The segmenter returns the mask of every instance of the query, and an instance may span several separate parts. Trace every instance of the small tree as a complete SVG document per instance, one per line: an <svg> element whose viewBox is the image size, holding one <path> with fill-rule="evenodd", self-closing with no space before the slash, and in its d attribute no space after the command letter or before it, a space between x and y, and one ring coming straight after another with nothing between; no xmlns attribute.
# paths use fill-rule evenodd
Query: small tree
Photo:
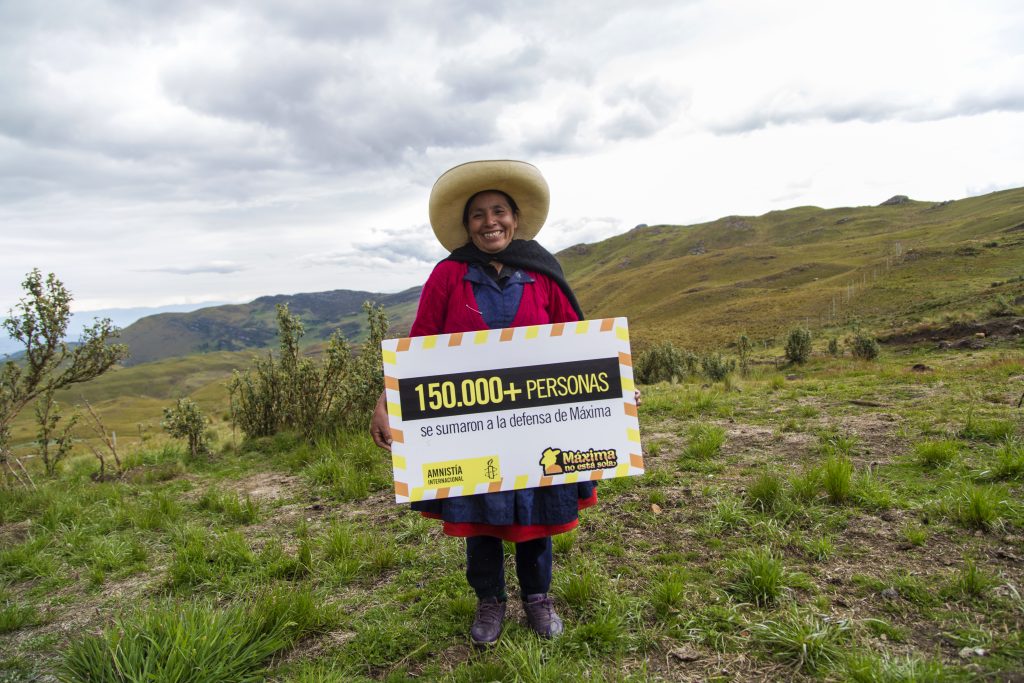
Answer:
<svg viewBox="0 0 1024 683"><path fill-rule="evenodd" d="M38 427L36 443L39 447L39 453L48 476L53 476L59 463L67 456L73 444L73 438L72 431L80 416L77 412L72 414L67 420L63 420L59 404L55 401L52 390L46 392L37 401L35 407L35 416Z"/></svg>
<svg viewBox="0 0 1024 683"><path fill-rule="evenodd" d="M840 354L840 352L837 338L833 336L829 340L827 349L829 354L834 357L838 357Z"/></svg>
<svg viewBox="0 0 1024 683"><path fill-rule="evenodd" d="M799 364L805 363L809 358L812 350L811 337L811 332L805 328L795 328L789 332L785 346L785 357L790 363Z"/></svg>
<svg viewBox="0 0 1024 683"><path fill-rule="evenodd" d="M750 366L750 356L752 349L752 345L748 336L745 333L740 335L737 341L737 352L739 360L739 367L741 375L745 377L749 374Z"/></svg>
<svg viewBox="0 0 1024 683"><path fill-rule="evenodd" d="M110 343L120 332L108 319L98 320L91 326L85 328L78 344L72 348L65 341L70 315L71 294L52 272L45 279L37 268L21 283L26 295L2 323L2 329L24 347L23 361L6 361L0 373L0 461L16 479L20 479L7 461L10 456L10 426L14 419L27 405L70 385L91 380L105 372L128 355L127 346Z"/></svg>
<svg viewBox="0 0 1024 683"><path fill-rule="evenodd" d="M199 454L208 452L208 433L206 419L198 405L189 398L180 398L172 408L164 408L164 418L160 425L172 437L186 439L192 457L196 458Z"/></svg>

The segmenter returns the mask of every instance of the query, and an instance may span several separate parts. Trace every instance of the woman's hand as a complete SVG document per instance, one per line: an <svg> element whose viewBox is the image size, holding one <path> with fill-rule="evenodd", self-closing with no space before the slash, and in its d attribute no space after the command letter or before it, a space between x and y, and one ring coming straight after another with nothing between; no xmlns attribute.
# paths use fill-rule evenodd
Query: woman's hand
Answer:
<svg viewBox="0 0 1024 683"><path fill-rule="evenodd" d="M641 392L639 389L635 389L634 392L635 404L639 407L641 404L642 400L641 396Z"/></svg>
<svg viewBox="0 0 1024 683"><path fill-rule="evenodd" d="M390 429L386 403L386 393L382 392L373 412L370 423L370 433L373 440L376 445L388 451L391 451L392 437Z"/></svg>

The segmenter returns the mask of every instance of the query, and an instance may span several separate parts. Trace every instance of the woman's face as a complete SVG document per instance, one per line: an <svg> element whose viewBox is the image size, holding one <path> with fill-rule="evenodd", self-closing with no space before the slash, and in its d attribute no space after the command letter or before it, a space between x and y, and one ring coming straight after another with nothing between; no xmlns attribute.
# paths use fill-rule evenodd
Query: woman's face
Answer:
<svg viewBox="0 0 1024 683"><path fill-rule="evenodd" d="M489 191L477 194L472 200L468 208L466 229L473 244L486 253L497 253L505 249L511 242L518 224L518 219L511 208L507 199L502 193Z"/></svg>

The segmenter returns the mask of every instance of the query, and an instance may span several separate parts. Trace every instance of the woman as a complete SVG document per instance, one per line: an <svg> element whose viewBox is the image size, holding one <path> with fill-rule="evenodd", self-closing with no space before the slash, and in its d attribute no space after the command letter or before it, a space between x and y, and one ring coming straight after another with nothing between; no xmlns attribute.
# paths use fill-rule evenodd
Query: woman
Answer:
<svg viewBox="0 0 1024 683"><path fill-rule="evenodd" d="M444 173L433 186L430 199L430 219L436 237L451 254L434 268L422 291L411 336L416 336L575 321L584 317L555 257L533 240L547 217L549 201L548 186L536 167L520 161L480 161L460 165ZM580 483L411 503L412 509L443 521L445 534L467 538L467 579L479 599L470 635L476 645L494 644L501 633L506 607L503 540L515 542L516 569L524 608L530 627L542 637L557 637L564 628L549 596L552 568L552 535L576 528L579 510L596 503L596 482ZM390 450L391 441L384 395L380 397L369 428L376 444Z"/></svg>

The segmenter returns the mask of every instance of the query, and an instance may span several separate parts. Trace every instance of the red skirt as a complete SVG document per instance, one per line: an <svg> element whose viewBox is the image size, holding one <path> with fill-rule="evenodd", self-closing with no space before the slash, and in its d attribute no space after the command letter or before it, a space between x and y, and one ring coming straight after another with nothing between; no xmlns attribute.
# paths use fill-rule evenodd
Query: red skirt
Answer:
<svg viewBox="0 0 1024 683"><path fill-rule="evenodd" d="M550 536L567 532L578 526L578 519L559 525L495 525L472 523L459 523L443 521L443 532L447 535L457 537L488 536L497 537L503 540L517 543ZM579 500L578 509L581 510L595 505L597 501L597 489L595 488L592 497ZM441 519L440 515L426 512L420 512L424 517L435 519Z"/></svg>

